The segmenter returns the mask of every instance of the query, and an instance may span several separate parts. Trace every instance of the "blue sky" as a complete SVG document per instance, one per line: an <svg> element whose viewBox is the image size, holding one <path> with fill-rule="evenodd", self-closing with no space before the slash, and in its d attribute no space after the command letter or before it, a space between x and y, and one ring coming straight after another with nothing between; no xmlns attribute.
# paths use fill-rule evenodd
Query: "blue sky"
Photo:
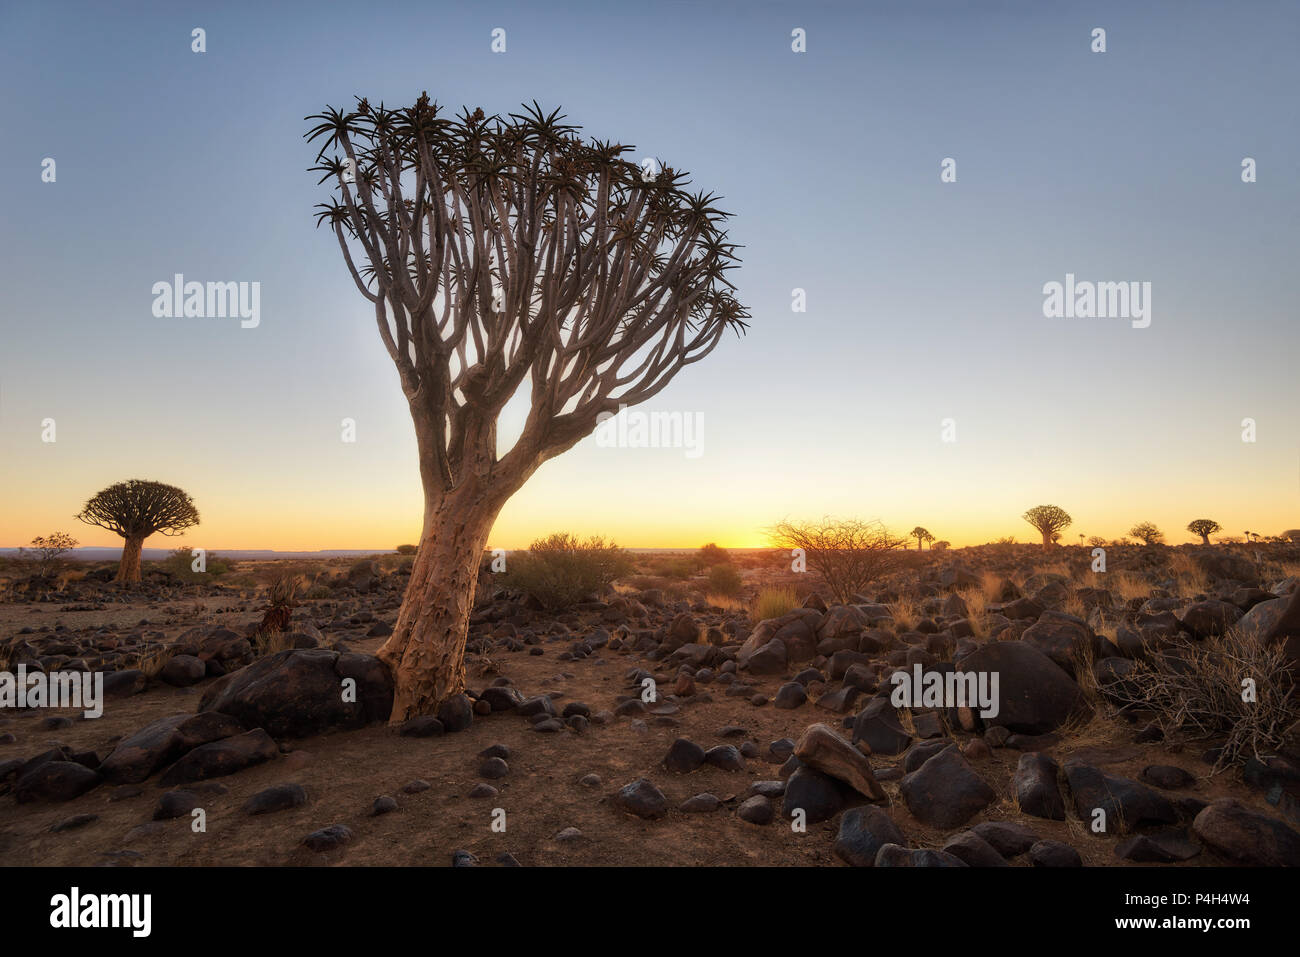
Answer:
<svg viewBox="0 0 1300 957"><path fill-rule="evenodd" d="M1205 512L1234 532L1300 526L1296 374L1297 55L1300 9L1295 4L791 3L390 3L374 8L318 4L54 4L0 9L0 78L4 79L0 271L0 452L7 461L0 545L59 528L98 487L136 475L182 484L197 498L211 547L388 547L415 534L421 504L411 425L393 370L330 235L312 228L318 189L303 117L358 95L405 105L425 89L441 103L504 113L534 98L596 135L691 171L697 186L723 194L746 265L735 276L753 328L682 374L651 406L703 414L706 454L581 446L545 466L503 512L496 544L513 548L556 528L608 534L629 545L752 544L778 518L840 513L926 527L957 543L1033 533L1018 515L1040 501L1067 507L1078 531L1114 537L1144 518L1175 531ZM1070 272L1083 279L1152 282L1152 324L1043 318L1041 286ZM150 286L179 272L193 279L262 283L262 324L154 318ZM358 443L339 442L340 418L357 419ZM1092 28L1107 29L1107 53L1089 51ZM44 417L57 420L58 443L39 441ZM957 183L939 182L943 158L957 160ZM57 160L57 183L40 182L42 158ZM1258 183L1241 183L1240 162L1257 160ZM956 419L958 442L939 442L944 417ZM206 29L207 53L190 52L192 28ZM1242 418L1257 420L1258 442L1241 442ZM807 290L808 312L791 313L793 288ZM807 30L807 53L790 51L793 28ZM507 52L491 53L491 30L506 29Z"/></svg>

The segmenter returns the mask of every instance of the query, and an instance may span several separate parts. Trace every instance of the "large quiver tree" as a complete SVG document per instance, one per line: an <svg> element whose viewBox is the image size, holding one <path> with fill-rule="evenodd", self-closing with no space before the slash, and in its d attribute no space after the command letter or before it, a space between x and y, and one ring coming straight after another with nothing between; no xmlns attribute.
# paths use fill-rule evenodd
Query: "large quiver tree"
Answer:
<svg viewBox="0 0 1300 957"><path fill-rule="evenodd" d="M422 538L395 631L379 653L396 677L393 721L432 711L464 687L464 648L479 559L498 512L540 465L592 433L601 416L654 397L681 369L711 353L728 327L743 330L747 315L726 275L737 263L713 195L687 192L683 173L641 167L623 158L632 147L581 139L557 112L546 114L537 106L504 118L467 110L450 119L423 94L411 108L392 110L361 100L350 113L327 108L306 136L322 142L316 169L335 191L317 221L332 228L356 288L373 305L380 337L394 363L414 421L425 504ZM506 402L524 388L532 402L520 437L503 455L497 449L496 422Z"/></svg>
<svg viewBox="0 0 1300 957"><path fill-rule="evenodd" d="M91 498L76 517L82 522L111 530L125 539L116 582L132 583L141 581L141 558L143 543L151 534L175 535L200 523L199 514L189 495L178 487L158 482L134 479L109 486Z"/></svg>

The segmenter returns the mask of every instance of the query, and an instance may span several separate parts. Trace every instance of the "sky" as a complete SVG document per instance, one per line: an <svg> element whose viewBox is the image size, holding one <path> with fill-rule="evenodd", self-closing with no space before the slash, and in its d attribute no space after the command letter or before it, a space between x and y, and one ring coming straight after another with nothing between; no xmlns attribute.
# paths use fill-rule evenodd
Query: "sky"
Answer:
<svg viewBox="0 0 1300 957"><path fill-rule="evenodd" d="M694 186L722 194L745 265L732 275L753 320L640 410L688 415L702 427L696 448L608 448L590 438L542 467L501 512L490 545L514 549L555 530L601 535L631 547L760 546L773 522L832 516L880 519L901 532L919 524L956 546L1036 534L1019 516L1033 504L1057 503L1075 518L1065 536L1121 537L1137 521L1152 520L1176 543L1192 518L1216 518L1229 535L1300 527L1296 288L1300 5L1292 3L982 3L550 2L465 4L426 0L378 4L0 3L0 282L0 547L63 529L90 546L120 541L73 518L87 498L112 482L144 477L185 487L204 518L182 541L203 548L390 548L418 537L422 505L412 424L394 370L330 233L314 229L313 204L324 201L303 117L360 97L408 106L424 89L440 103L504 114L534 99L597 136L691 172ZM154 317L152 286L179 273L188 280L260 282L260 321ZM1078 281L1150 283L1150 322L1044 316L1045 283ZM1105 29L1106 52L1092 52L1094 28ZM193 29L205 30L206 52L191 50ZM1242 182L1244 158L1255 160L1256 182ZM943 160L955 160L956 181L941 181ZM506 52L492 52L495 28L505 29ZM356 422L355 442L343 442L342 420Z"/></svg>

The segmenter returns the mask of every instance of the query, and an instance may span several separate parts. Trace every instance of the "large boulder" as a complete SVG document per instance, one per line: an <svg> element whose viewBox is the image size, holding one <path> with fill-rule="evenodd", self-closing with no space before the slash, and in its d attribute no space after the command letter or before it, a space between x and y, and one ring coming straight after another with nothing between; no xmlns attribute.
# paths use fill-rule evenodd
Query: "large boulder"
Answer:
<svg viewBox="0 0 1300 957"><path fill-rule="evenodd" d="M1300 866L1300 834L1282 822L1249 809L1235 799L1225 798L1213 802L1198 813L1193 823L1193 831L1198 838L1220 855L1235 864L1253 866Z"/></svg>
<svg viewBox="0 0 1300 957"><path fill-rule="evenodd" d="M292 649L266 657L213 683L200 701L200 711L216 711L236 718L249 728L262 727L275 738L301 738L333 729L354 729L389 717L393 700L393 682L387 667L374 656L317 649Z"/></svg>
<svg viewBox="0 0 1300 957"><path fill-rule="evenodd" d="M1078 817L1091 826L1099 810L1104 812L1105 833L1126 834L1145 825L1175 824L1178 820L1178 813L1173 803L1163 795L1144 785L1131 779L1108 775L1096 768L1072 758L1064 763L1063 770Z"/></svg>
<svg viewBox="0 0 1300 957"><path fill-rule="evenodd" d="M116 783L139 783L167 764L171 763L193 748L218 740L243 733L246 729L237 718L217 712L203 712L196 714L181 713L158 719L120 741L99 767L106 780Z"/></svg>
<svg viewBox="0 0 1300 957"><path fill-rule="evenodd" d="M847 784L871 801L885 801L884 791L876 781L869 761L860 751L824 723L810 725L796 744L794 755L805 765L837 779Z"/></svg>
<svg viewBox="0 0 1300 957"><path fill-rule="evenodd" d="M750 659L773 640L780 641L784 647L789 661L802 661L815 657L818 640L818 630L823 620L823 613L811 608L798 608L780 617L759 622L737 652L737 665L743 668L747 666Z"/></svg>
<svg viewBox="0 0 1300 957"><path fill-rule="evenodd" d="M1243 613L1236 605L1223 601L1213 599L1194 603L1184 610L1181 620L1183 627L1198 639L1220 636L1241 618Z"/></svg>
<svg viewBox="0 0 1300 957"><path fill-rule="evenodd" d="M278 755L278 748L274 740L260 727L244 734L202 745L190 751L163 773L159 780L160 785L171 787L177 784L229 775L272 759Z"/></svg>
<svg viewBox="0 0 1300 957"><path fill-rule="evenodd" d="M986 644L964 658L958 669L961 673L989 673L990 687L993 673L998 675L998 715L982 718L985 724L1005 727L1012 732L1037 735L1053 731L1072 717L1089 714L1090 708L1082 691L1071 676L1034 646L1020 641L994 641Z"/></svg>
<svg viewBox="0 0 1300 957"><path fill-rule="evenodd" d="M970 766L956 745L951 745L937 755L927 760L916 770L904 776L900 782L900 791L912 815L924 824L942 828L956 828L996 800L997 794Z"/></svg>
<svg viewBox="0 0 1300 957"><path fill-rule="evenodd" d="M1073 677L1076 673L1076 665L1096 650L1094 633L1087 623L1078 617L1061 612L1047 610L1022 635L1020 640L1035 647Z"/></svg>

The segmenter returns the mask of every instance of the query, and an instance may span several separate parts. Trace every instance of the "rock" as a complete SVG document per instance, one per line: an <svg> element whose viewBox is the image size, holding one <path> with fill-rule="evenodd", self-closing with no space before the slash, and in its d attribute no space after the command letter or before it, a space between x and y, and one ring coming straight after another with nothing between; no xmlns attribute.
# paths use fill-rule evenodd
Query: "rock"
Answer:
<svg viewBox="0 0 1300 957"><path fill-rule="evenodd" d="M156 771L173 762L194 748L219 740L244 733L245 728L236 718L216 712L201 712L197 714L181 713L157 719L120 741L100 766L99 771L109 782L129 784L142 782Z"/></svg>
<svg viewBox="0 0 1300 957"><path fill-rule="evenodd" d="M437 717L447 733L455 733L467 730L473 723L473 706L469 698L463 694L455 694L442 702L438 709Z"/></svg>
<svg viewBox="0 0 1300 957"><path fill-rule="evenodd" d="M176 687L186 687L196 684L206 676L208 664L197 657L183 654L179 654L172 657L161 669L158 676L163 682Z"/></svg>
<svg viewBox="0 0 1300 957"><path fill-rule="evenodd" d="M613 804L626 812L645 819L661 819L666 813L666 797L652 782L645 778L641 778L620 789L611 799Z"/></svg>
<svg viewBox="0 0 1300 957"><path fill-rule="evenodd" d="M313 832L306 837L303 842L309 849L318 852L333 850L351 841L353 837L352 831L345 826L336 824Z"/></svg>
<svg viewBox="0 0 1300 957"><path fill-rule="evenodd" d="M729 771L743 771L746 767L745 762L740 752L736 747L729 745L718 745L707 750L704 754L705 763Z"/></svg>
<svg viewBox="0 0 1300 957"><path fill-rule="evenodd" d="M987 842L1004 858L1011 858L1026 853L1039 839L1030 828L1014 822L996 821L985 821L974 826L971 830Z"/></svg>
<svg viewBox="0 0 1300 957"><path fill-rule="evenodd" d="M1233 604L1218 600L1207 600L1194 603L1184 610L1181 620L1183 627L1195 637L1201 639L1222 635L1227 629L1241 619L1243 614L1240 608Z"/></svg>
<svg viewBox="0 0 1300 957"><path fill-rule="evenodd" d="M307 804L308 798L305 788L301 784L287 783L274 786L260 791L247 800L243 808L244 812L250 815L258 815L285 810Z"/></svg>
<svg viewBox="0 0 1300 957"><path fill-rule="evenodd" d="M949 839L943 846L942 850L958 858L971 867L996 867L1009 866L1002 854L986 840L973 830L968 830Z"/></svg>
<svg viewBox="0 0 1300 957"><path fill-rule="evenodd" d="M442 736L445 731L443 724L438 718L426 715L414 717L402 723L398 728L399 736L421 738Z"/></svg>
<svg viewBox="0 0 1300 957"><path fill-rule="evenodd" d="M195 808L199 807L200 798L195 792L187 789L176 789L163 793L153 813L153 820L166 820L184 816L190 814Z"/></svg>
<svg viewBox="0 0 1300 957"><path fill-rule="evenodd" d="M885 800L884 791L876 781L869 760L856 748L841 737L827 724L817 723L808 727L795 746L794 754L803 764L846 783L872 802Z"/></svg>
<svg viewBox="0 0 1300 957"><path fill-rule="evenodd" d="M1058 783L1059 767L1056 762L1045 754L1030 752L1021 755L1013 781L1017 805L1022 812L1036 817L1054 820L1066 820L1065 807Z"/></svg>
<svg viewBox="0 0 1300 957"><path fill-rule="evenodd" d="M1082 859L1076 850L1068 844L1052 840L1040 840L1029 849L1029 858L1032 865L1036 867L1082 867Z"/></svg>
<svg viewBox="0 0 1300 957"><path fill-rule="evenodd" d="M56 823L49 828L50 833L60 833L79 829L99 819L99 815L91 813L82 813L64 819Z"/></svg>
<svg viewBox="0 0 1300 957"><path fill-rule="evenodd" d="M19 775L14 785L13 793L17 803L46 802L61 802L71 800L94 788L100 782L100 776L96 771L76 762L64 760L48 760Z"/></svg>
<svg viewBox="0 0 1300 957"><path fill-rule="evenodd" d="M753 674L762 675L780 674L786 670L788 657L785 645L778 639L772 639L756 650L745 659L746 668Z"/></svg>
<svg viewBox="0 0 1300 957"><path fill-rule="evenodd" d="M517 709L524 701L522 694L514 688L506 686L491 686L483 690L479 700L487 702L493 713L511 711Z"/></svg>
<svg viewBox="0 0 1300 957"><path fill-rule="evenodd" d="M925 849L910 849L891 843L882 846L877 853L874 867L967 867L966 863L950 853Z"/></svg>
<svg viewBox="0 0 1300 957"><path fill-rule="evenodd" d="M474 854L467 850L463 849L459 849L453 852L452 861L452 867L456 868L461 867L471 867L479 865L479 860Z"/></svg>
<svg viewBox="0 0 1300 957"><path fill-rule="evenodd" d="M505 777L509 772L509 767L506 761L500 757L494 757L485 758L480 765L478 771L480 776L489 780L496 780Z"/></svg>
<svg viewBox="0 0 1300 957"><path fill-rule="evenodd" d="M851 789L834 778L808 767L800 766L787 779L785 793L783 797L782 813L785 818L793 818L795 810L803 809L806 823L817 823L830 819L843 808L847 794L852 793Z"/></svg>
<svg viewBox="0 0 1300 957"><path fill-rule="evenodd" d="M603 782L600 776L594 773L588 773L582 777L579 781L584 787L593 788L600 787Z"/></svg>
<svg viewBox="0 0 1300 957"><path fill-rule="evenodd" d="M1235 799L1225 798L1213 802L1195 816L1192 827L1195 836L1221 856L1234 864L1249 866L1300 866L1300 834L1281 821L1251 810Z"/></svg>
<svg viewBox="0 0 1300 957"><path fill-rule="evenodd" d="M1289 602L1289 598L1277 598L1256 604L1238 620L1237 625L1244 637L1261 639L1270 632L1277 623L1281 620Z"/></svg>
<svg viewBox="0 0 1300 957"><path fill-rule="evenodd" d="M1190 859L1200 854L1200 847L1188 839L1184 832L1167 832L1132 836L1116 845L1114 853L1120 858L1137 862L1171 863Z"/></svg>
<svg viewBox="0 0 1300 957"><path fill-rule="evenodd" d="M807 701L807 694L803 685L795 681L784 683L779 689L773 700L774 708L781 710L792 710L801 706Z"/></svg>
<svg viewBox="0 0 1300 957"><path fill-rule="evenodd" d="M767 825L772 821L774 814L774 809L770 799L761 795L756 795L744 801L737 809L737 816L746 822L758 825Z"/></svg>
<svg viewBox="0 0 1300 957"><path fill-rule="evenodd" d="M963 659L958 669L961 673L998 673L998 715L982 718L986 725L1002 726L1013 732L1028 734L1041 734L1055 730L1072 717L1086 715L1090 710L1083 692L1072 678L1049 658L1030 644L1014 641L994 641L986 644Z"/></svg>
<svg viewBox="0 0 1300 957"><path fill-rule="evenodd" d="M500 793L497 788L484 782L479 782L472 787L466 796L472 799L483 799L495 797Z"/></svg>
<svg viewBox="0 0 1300 957"><path fill-rule="evenodd" d="M1150 765L1142 770L1140 777L1145 783L1164 789L1184 789L1192 787L1196 780L1190 773L1179 767L1166 765Z"/></svg>
<svg viewBox="0 0 1300 957"><path fill-rule="evenodd" d="M675 773L689 773L701 767L705 760L705 753L703 748L685 738L676 738L662 762L666 770Z"/></svg>
<svg viewBox="0 0 1300 957"><path fill-rule="evenodd" d="M1071 676L1075 676L1076 663L1085 660L1091 654L1095 640L1094 632L1081 618L1056 611L1046 611L1021 635L1021 641L1036 648Z"/></svg>
<svg viewBox="0 0 1300 957"><path fill-rule="evenodd" d="M275 741L260 727L244 734L220 740L194 748L165 771L159 779L161 784L168 787L177 784L233 774L246 768L275 758L279 753Z"/></svg>
<svg viewBox="0 0 1300 957"><path fill-rule="evenodd" d="M103 692L105 698L116 699L127 697L146 691L148 679L145 673L137 668L107 673L104 677Z"/></svg>
<svg viewBox="0 0 1300 957"><path fill-rule="evenodd" d="M387 795L383 795L376 798L373 803L371 809L371 816L378 816L398 810L398 805L396 801L393 797Z"/></svg>
<svg viewBox="0 0 1300 957"><path fill-rule="evenodd" d="M900 783L900 791L911 813L924 824L942 828L956 828L997 799L996 793L970 766L956 746L951 746L927 761L918 770L904 776Z"/></svg>
<svg viewBox="0 0 1300 957"><path fill-rule="evenodd" d="M872 699L863 711L858 714L853 724L852 743L856 744L860 741L866 744L871 754L879 755L897 755L908 749L912 738L902 727L897 718L895 710L886 696Z"/></svg>
<svg viewBox="0 0 1300 957"><path fill-rule="evenodd" d="M422 792L431 788L430 783L422 779L415 779L402 786L402 793L413 794Z"/></svg>
<svg viewBox="0 0 1300 957"><path fill-rule="evenodd" d="M722 802L715 795L708 793L700 793L686 800L679 806L679 810L685 813L707 813L715 811L722 806Z"/></svg>
<svg viewBox="0 0 1300 957"><path fill-rule="evenodd" d="M570 843L581 839L583 835L580 829L571 826L563 829L555 834L554 838L557 842L564 843Z"/></svg>
<svg viewBox="0 0 1300 957"><path fill-rule="evenodd" d="M1178 822L1178 814L1174 805L1162 795L1132 779L1107 775L1098 769L1075 759L1065 761L1063 769L1077 815L1091 826L1098 808L1105 812L1105 833L1126 834L1139 827L1150 824L1172 824Z"/></svg>
<svg viewBox="0 0 1300 957"><path fill-rule="evenodd" d="M887 812L876 804L847 809L842 816L839 829L833 849L835 856L851 866L862 867L873 866L879 849L886 844L905 845L904 836Z"/></svg>
<svg viewBox="0 0 1300 957"><path fill-rule="evenodd" d="M376 721L387 720L392 708L393 686L387 667L373 656L316 649L282 651L214 681L200 701L199 711L217 711L238 718L246 727L261 728L274 737L301 738L337 728L355 729ZM356 682L356 701L345 701L342 691L345 678Z"/></svg>

